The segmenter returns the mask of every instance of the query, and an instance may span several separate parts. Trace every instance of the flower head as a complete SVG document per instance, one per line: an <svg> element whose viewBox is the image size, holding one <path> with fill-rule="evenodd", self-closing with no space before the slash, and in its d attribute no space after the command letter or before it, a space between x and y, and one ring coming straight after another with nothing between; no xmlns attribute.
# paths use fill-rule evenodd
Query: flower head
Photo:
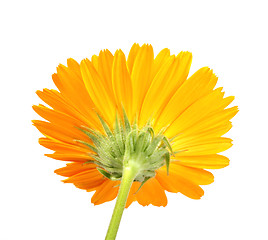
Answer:
<svg viewBox="0 0 268 240"><path fill-rule="evenodd" d="M68 178L62 182L73 183L76 187L90 191L95 191L91 201L95 204L100 204L114 199L117 195L124 168L130 166L137 169L127 200L127 208L134 200L144 206L151 204L158 206L165 206L167 202L165 191L174 192L179 192L192 199L200 199L204 193L200 185L205 185L213 182L213 175L205 169L216 169L226 167L229 163L228 158L218 154L232 146L230 138L222 137L232 126L230 120L238 111L237 107L226 108L233 101L234 97L225 97L222 88L215 88L217 81L216 75L207 67L202 68L188 78L192 57L190 52L182 52L176 56L170 54L169 49L164 49L154 58L152 45L143 45L133 44L127 59L121 50L117 50L114 55L107 50L101 51L98 56L94 55L91 60L85 59L79 64L73 59L67 59L67 66L59 65L56 72L52 77L58 90L49 90L37 91L38 95L49 107L43 105L33 106L34 110L47 121L34 121L34 124L45 137L39 139L39 144L56 152L46 155L55 159L70 162L64 167L54 171L58 174Z"/></svg>

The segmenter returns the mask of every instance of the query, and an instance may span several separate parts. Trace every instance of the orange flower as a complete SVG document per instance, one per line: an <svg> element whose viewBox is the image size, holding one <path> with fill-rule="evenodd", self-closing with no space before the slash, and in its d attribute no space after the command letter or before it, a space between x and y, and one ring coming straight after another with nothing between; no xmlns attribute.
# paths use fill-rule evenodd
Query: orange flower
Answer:
<svg viewBox="0 0 268 240"><path fill-rule="evenodd" d="M165 191L177 193L179 192L192 199L200 199L205 193L199 185L205 185L213 182L213 174L203 169L216 169L226 167L229 163L228 158L217 154L232 147L231 138L221 137L232 128L230 120L238 111L237 107L226 108L233 101L234 97L225 97L221 88L214 89L218 79L213 72L207 67L202 68L188 78L192 57L190 52L182 52L176 56L170 54L169 49L164 49L154 58L152 45L143 45L133 44L127 59L121 50L117 50L114 55L107 50L101 51L99 56L93 55L91 60L85 59L79 64L73 59L67 59L67 67L60 64L52 78L59 91L46 89L37 92L38 96L51 107L41 105L32 107L45 121L33 121L38 130L45 136L38 141L41 145L56 152L45 155L58 160L70 162L65 167L55 170L55 173L68 178L62 182L72 183L79 188L95 192L91 200L95 204L99 204L116 199L123 171L123 160L126 155L126 140L130 133L138 133L134 148L141 144L147 145L139 148L141 153L147 152L144 158L149 159L146 166L150 168L139 172L136 176L130 190L126 205L127 208L134 200L144 206L151 204L157 206L166 206L167 202ZM160 139L154 150L155 158L151 157L153 153L148 153L148 147L156 139ZM111 150L111 143L118 145ZM120 136L117 140L116 127ZM139 140L142 136L149 139ZM126 129L129 122L130 130Z"/></svg>

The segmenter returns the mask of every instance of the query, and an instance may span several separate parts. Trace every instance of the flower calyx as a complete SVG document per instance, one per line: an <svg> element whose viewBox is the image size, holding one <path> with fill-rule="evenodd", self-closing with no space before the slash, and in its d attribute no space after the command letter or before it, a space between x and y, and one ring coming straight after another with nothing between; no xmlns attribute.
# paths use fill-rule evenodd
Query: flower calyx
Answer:
<svg viewBox="0 0 268 240"><path fill-rule="evenodd" d="M170 156L173 152L169 141L161 132L156 135L149 121L144 127L139 129L137 124L135 122L132 126L124 111L123 109L123 117L119 119L116 116L114 127L111 129L101 116L98 116L104 131L104 133L84 127L80 128L79 129L88 136L91 141L90 142L86 142L78 140L77 141L89 147L91 151L89 154L92 159L84 164L91 162L96 164L100 173L111 180L121 180L124 168L128 167L133 169L137 172L134 181L142 182L141 186L149 179L155 176L155 171L166 164L167 168L167 175L169 170Z"/></svg>

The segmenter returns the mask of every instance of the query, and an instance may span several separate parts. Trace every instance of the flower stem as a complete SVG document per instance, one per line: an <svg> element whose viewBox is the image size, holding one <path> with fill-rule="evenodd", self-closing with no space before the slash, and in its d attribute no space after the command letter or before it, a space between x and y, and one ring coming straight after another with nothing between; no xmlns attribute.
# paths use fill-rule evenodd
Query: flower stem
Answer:
<svg viewBox="0 0 268 240"><path fill-rule="evenodd" d="M123 172L122 178L115 206L113 213L108 230L106 236L105 240L115 240L119 226L126 203L129 192L133 182L138 173L139 169L132 165L133 166L128 166L124 167Z"/></svg>

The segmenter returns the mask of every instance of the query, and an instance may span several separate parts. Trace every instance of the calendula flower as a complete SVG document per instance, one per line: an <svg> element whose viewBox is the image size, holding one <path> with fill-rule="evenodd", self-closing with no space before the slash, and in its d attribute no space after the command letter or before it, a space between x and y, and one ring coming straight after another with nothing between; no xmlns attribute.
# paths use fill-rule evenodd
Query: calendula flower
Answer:
<svg viewBox="0 0 268 240"><path fill-rule="evenodd" d="M33 121L38 130L45 136L38 141L41 145L56 152L45 155L55 159L69 162L65 167L55 170L55 173L68 178L62 182L73 183L76 187L89 191L95 191L91 201L97 205L114 199L118 196L115 209L107 235L106 239L115 239L123 209L135 201L144 206L151 204L157 206L167 206L167 200L165 191L182 194L193 199L199 199L203 196L204 192L200 186L212 183L214 179L212 173L203 169L216 169L226 167L229 163L228 158L218 154L233 146L230 138L222 137L232 126L230 120L238 111L237 107L226 108L233 101L234 97L225 97L222 88L215 88L217 81L216 75L207 67L202 68L188 78L189 71L192 59L192 54L188 52L182 52L177 55L170 55L169 49L163 49L155 58L152 45L142 45L134 44L129 52L127 60L122 50L117 50L114 55L108 50L101 51L98 56L94 55L91 60L85 59L79 64L73 59L67 59L67 66L59 65L56 72L52 77L58 90L49 90L37 91L38 95L49 107L43 105L33 106L34 110L47 121Z"/></svg>

